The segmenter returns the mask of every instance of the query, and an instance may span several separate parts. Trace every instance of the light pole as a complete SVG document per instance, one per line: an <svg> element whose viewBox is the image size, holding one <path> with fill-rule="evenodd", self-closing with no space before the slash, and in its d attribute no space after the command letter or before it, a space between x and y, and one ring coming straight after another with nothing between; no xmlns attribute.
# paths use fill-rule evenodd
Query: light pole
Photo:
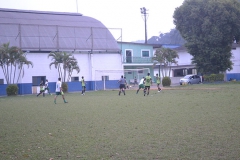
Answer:
<svg viewBox="0 0 240 160"><path fill-rule="evenodd" d="M146 15L149 14L145 11L147 11L145 7L141 8L140 9L142 16L143 14L145 25L145 44L147 44L147 26L146 22L147 20Z"/></svg>

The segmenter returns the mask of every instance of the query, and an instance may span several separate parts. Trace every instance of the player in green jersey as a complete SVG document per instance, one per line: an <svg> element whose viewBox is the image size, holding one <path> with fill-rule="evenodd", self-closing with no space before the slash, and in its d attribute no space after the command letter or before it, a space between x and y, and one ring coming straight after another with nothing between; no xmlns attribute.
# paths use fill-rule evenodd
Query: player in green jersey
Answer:
<svg viewBox="0 0 240 160"><path fill-rule="evenodd" d="M37 98L40 94L43 94L43 97L45 97L45 91L43 81L41 81L40 86L40 92L41 93L37 94Z"/></svg>
<svg viewBox="0 0 240 160"><path fill-rule="evenodd" d="M144 93L144 97L146 95L146 91L148 96L149 95L150 87L152 83L152 79L151 78L150 73L148 73L144 80L145 80L145 86Z"/></svg>
<svg viewBox="0 0 240 160"><path fill-rule="evenodd" d="M156 80L158 91L159 92L161 92L162 89L160 87L160 76L159 78L158 74L156 74Z"/></svg>
<svg viewBox="0 0 240 160"><path fill-rule="evenodd" d="M86 85L83 75L82 77L81 83L82 85L82 95L85 95Z"/></svg>

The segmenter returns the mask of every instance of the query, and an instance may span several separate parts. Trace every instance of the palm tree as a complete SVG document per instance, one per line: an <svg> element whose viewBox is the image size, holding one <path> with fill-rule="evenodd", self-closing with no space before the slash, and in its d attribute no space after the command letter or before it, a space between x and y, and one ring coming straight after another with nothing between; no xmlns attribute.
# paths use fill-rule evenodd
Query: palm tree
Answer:
<svg viewBox="0 0 240 160"><path fill-rule="evenodd" d="M50 69L53 64L58 71L59 75L59 76L65 83L67 75L68 73L68 80L72 73L74 69L75 70L76 70L78 74L80 71L79 67L77 63L78 63L77 61L71 53L61 52L50 52L47 58L52 57L52 61L49 65ZM62 72L63 69L63 74Z"/></svg>
<svg viewBox="0 0 240 160"><path fill-rule="evenodd" d="M69 81L71 77L73 70L76 70L78 74L80 71L80 66L79 68L77 60L73 57L73 59L68 62L67 66L68 76L67 80Z"/></svg>
<svg viewBox="0 0 240 160"><path fill-rule="evenodd" d="M58 71L60 79L61 78L62 78L61 66L60 65L62 62L62 52L51 52L50 54L49 52L48 58L51 57L53 58L50 60L54 61L49 64L50 70L51 68L51 67L53 64Z"/></svg>
<svg viewBox="0 0 240 160"><path fill-rule="evenodd" d="M176 51L173 50L168 48L161 48L157 49L154 55L156 55L152 58L154 62L153 66L154 64L154 67L157 63L161 63L159 64L162 65L161 70L162 68L162 73L163 77L167 76L167 70L169 70L168 76L170 77L170 73L172 65L173 64L177 64L176 58L180 58L179 57Z"/></svg>
<svg viewBox="0 0 240 160"><path fill-rule="evenodd" d="M26 55L21 49L15 46L10 47L10 43L4 43L0 48L0 65L3 71L7 84L14 84L15 82L16 74L16 70L19 69L19 75L17 79L17 84L19 79L19 78L23 69L23 67L25 64L29 66L29 65L33 66L32 62L27 60ZM24 71L22 75L23 77L24 75Z"/></svg>
<svg viewBox="0 0 240 160"><path fill-rule="evenodd" d="M22 73L22 77L24 77L24 67L22 66L27 65L29 69L30 64L33 68L33 63L32 62L27 60L26 55L26 53L22 52L21 53L20 51L19 56L16 62L17 66L18 66L19 72L17 80L17 84L19 81L19 79Z"/></svg>

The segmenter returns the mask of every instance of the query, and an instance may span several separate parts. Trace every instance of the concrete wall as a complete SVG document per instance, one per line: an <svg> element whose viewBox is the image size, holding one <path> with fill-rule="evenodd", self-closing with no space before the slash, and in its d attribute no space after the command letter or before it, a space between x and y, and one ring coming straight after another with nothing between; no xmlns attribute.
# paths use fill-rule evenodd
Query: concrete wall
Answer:
<svg viewBox="0 0 240 160"><path fill-rule="evenodd" d="M75 71L72 73L72 77L79 77L79 81L81 81L81 77L84 76L84 78L87 83L87 90L95 90L95 70L111 70L116 69L121 70L123 69L121 61L121 54L113 53L97 53L93 54L81 53L72 53L77 60L80 68L80 74ZM59 77L58 72L53 64L50 69L49 65L52 61L48 56L49 53L27 53L27 59L33 63L33 68L31 67L24 66L24 77L21 77L18 84L19 90L19 94L31 94L40 90L36 86L32 86L32 76L46 76L46 79L48 79L51 92L55 92L55 85L58 78ZM68 83L70 92L78 91L82 90L80 82L73 81ZM4 84L0 85L0 95L6 95L6 80L3 74L2 68L0 70L0 79L4 79ZM123 74L119 74L115 77L119 77Z"/></svg>

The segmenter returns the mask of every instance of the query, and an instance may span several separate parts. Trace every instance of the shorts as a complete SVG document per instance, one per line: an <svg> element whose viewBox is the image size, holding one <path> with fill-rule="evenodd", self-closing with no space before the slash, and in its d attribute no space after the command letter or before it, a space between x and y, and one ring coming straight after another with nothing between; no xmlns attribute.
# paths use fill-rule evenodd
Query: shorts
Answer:
<svg viewBox="0 0 240 160"><path fill-rule="evenodd" d="M56 92L56 95L62 95L62 93L60 92Z"/></svg>
<svg viewBox="0 0 240 160"><path fill-rule="evenodd" d="M142 88L143 90L145 86L144 85L144 84L140 84L139 87L140 90Z"/></svg>
<svg viewBox="0 0 240 160"><path fill-rule="evenodd" d="M150 88L150 86L144 86L146 87L144 88L149 90Z"/></svg>
<svg viewBox="0 0 240 160"><path fill-rule="evenodd" d="M120 84L119 88L121 89L125 88L125 84Z"/></svg>

